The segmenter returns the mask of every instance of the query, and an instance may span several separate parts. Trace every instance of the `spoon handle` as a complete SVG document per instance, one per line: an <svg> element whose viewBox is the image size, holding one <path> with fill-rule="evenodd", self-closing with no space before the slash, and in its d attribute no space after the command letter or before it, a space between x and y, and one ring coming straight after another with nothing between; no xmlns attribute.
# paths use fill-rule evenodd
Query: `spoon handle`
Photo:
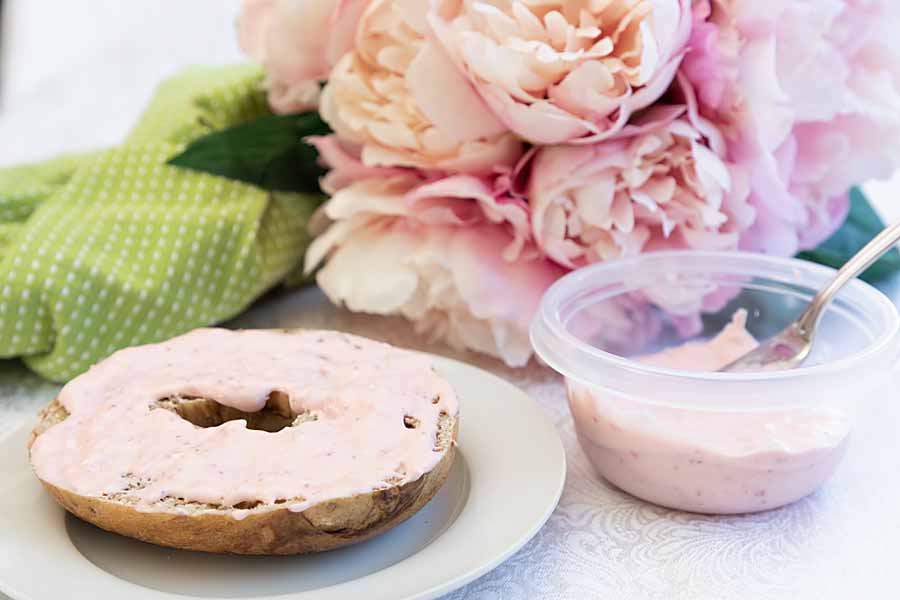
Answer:
<svg viewBox="0 0 900 600"><path fill-rule="evenodd" d="M814 297L807 308L797 322L801 334L806 338L810 338L825 308L843 286L863 272L896 244L900 241L900 222L886 228L874 238L848 261L838 272L831 282Z"/></svg>

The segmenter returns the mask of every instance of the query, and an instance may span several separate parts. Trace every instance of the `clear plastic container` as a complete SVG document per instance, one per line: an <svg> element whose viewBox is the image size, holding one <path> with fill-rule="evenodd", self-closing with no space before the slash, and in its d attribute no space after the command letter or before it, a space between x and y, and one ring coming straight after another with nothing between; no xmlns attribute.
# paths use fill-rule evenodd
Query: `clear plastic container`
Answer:
<svg viewBox="0 0 900 600"><path fill-rule="evenodd" d="M812 492L832 474L845 452L855 413L868 401L887 392L898 356L899 313L888 298L862 281L854 281L840 293L823 318L812 356L804 367L789 371L741 374L679 370L649 366L631 359L696 339L706 339L719 332L739 308L748 310L748 331L761 341L789 324L835 271L804 261L744 253L662 252L588 267L569 274L549 289L532 324L531 337L536 353L564 377L580 444L599 474L624 491L659 505L695 512L725 514L763 511L790 503Z"/></svg>

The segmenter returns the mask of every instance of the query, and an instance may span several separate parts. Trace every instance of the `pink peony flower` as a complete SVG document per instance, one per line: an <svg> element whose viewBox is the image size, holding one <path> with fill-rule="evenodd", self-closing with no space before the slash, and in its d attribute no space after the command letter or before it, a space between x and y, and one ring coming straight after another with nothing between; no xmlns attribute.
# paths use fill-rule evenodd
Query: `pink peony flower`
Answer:
<svg viewBox="0 0 900 600"><path fill-rule="evenodd" d="M611 136L624 127L631 114L654 103L668 88L680 63L691 27L690 0L613 0L589 3L580 0L433 0L428 19L440 41L500 119L521 137L536 144L551 144L575 141L595 141Z"/></svg>
<svg viewBox="0 0 900 600"><path fill-rule="evenodd" d="M696 90L701 113L715 123L726 137L728 159L747 171L753 183L751 202L759 211L755 225L742 239L743 248L787 255L818 245L842 223L848 207L848 188L871 178L890 176L900 157L900 5L894 0L774 0L762 12L755 3L732 0L694 0L695 25L682 72Z"/></svg>
<svg viewBox="0 0 900 600"><path fill-rule="evenodd" d="M501 166L515 164L522 152L522 145L491 112L441 49L429 39L424 14L428 3L403 0L372 0L360 21L354 51L346 55L334 68L323 93L320 113L342 139L358 146L363 165L379 167L410 167L418 169L486 174Z"/></svg>
<svg viewBox="0 0 900 600"><path fill-rule="evenodd" d="M316 107L319 96L320 82L326 79L331 68L352 47L357 21L369 0L243 0L242 10L238 23L239 42L242 49L265 68L268 75L267 84L270 104L276 113L298 112Z"/></svg>
<svg viewBox="0 0 900 600"><path fill-rule="evenodd" d="M318 284L332 300L354 311L385 315L402 315L414 322L417 331L429 333L455 346L498 356L512 366L523 366L532 354L527 329L543 293L564 271L539 255L527 241L528 236L526 207L502 189L496 189L490 179L463 175L425 182L416 174L359 180L336 192L323 209L331 224L312 244L306 258L307 272L328 259L317 275Z"/></svg>
<svg viewBox="0 0 900 600"><path fill-rule="evenodd" d="M528 326L544 290L565 271L592 263L664 248L743 249L789 255L822 242L846 216L849 186L894 171L900 155L900 4L894 0L772 0L764 5L742 0L246 0L241 26L242 46L268 69L270 98L278 111L314 104L320 80L327 79L319 109L335 134L311 140L330 169L321 185L332 197L316 217L322 231L307 253L306 264L330 298L354 311L403 315L424 330L457 346L501 356L510 365L523 365L529 358ZM644 291L585 316L592 342L623 350L659 329L660 307L681 334L697 332L700 311L719 310L737 290L731 286L690 289L655 280Z"/></svg>
<svg viewBox="0 0 900 600"><path fill-rule="evenodd" d="M723 250L737 248L740 233L748 228L754 219L754 210L747 204L748 184L742 172L724 161L711 149L701 129L714 133L699 117L680 116L673 118L669 109L661 109L670 116L659 121L649 112L650 128L637 127L635 135L589 145L544 147L538 151L533 163L529 189L534 237L539 247L559 264L569 267L639 254L643 251L676 248Z"/></svg>

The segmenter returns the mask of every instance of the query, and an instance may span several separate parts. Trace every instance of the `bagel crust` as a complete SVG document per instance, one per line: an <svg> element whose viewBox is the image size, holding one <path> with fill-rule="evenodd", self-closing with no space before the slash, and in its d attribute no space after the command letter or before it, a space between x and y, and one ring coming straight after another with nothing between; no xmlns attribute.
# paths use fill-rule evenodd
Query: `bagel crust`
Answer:
<svg viewBox="0 0 900 600"><path fill-rule="evenodd" d="M162 546L188 550L245 555L287 555L326 551L366 540L403 522L420 510L437 492L446 480L453 464L458 426L458 416L442 413L437 428L433 451L442 455L434 466L415 480L395 482L387 481L375 486L369 492L329 499L300 510L282 500L274 502L256 502L246 506L224 506L171 498L156 504L149 510L127 495L82 495L41 478L42 485L60 505L74 515L105 530ZM34 444L40 437L71 416L57 397L42 411L28 444L30 456Z"/></svg>

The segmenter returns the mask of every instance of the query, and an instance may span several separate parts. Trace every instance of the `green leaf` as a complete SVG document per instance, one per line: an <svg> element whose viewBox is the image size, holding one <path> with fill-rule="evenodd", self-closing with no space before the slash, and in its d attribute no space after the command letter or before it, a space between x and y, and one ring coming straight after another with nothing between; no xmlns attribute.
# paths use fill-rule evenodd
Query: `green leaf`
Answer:
<svg viewBox="0 0 900 600"><path fill-rule="evenodd" d="M801 253L798 257L839 269L859 250L886 226L872 207L863 192L855 187L851 192L851 206L848 218L842 227L815 250ZM900 253L896 248L885 255L860 277L871 283L876 282L900 271Z"/></svg>
<svg viewBox="0 0 900 600"><path fill-rule="evenodd" d="M171 165L209 173L252 184L267 190L313 193L319 193L318 179L325 171L318 163L318 154L315 148L304 142L304 138L311 135L326 135L331 131L315 111L291 115L267 115L196 139L180 154L169 160Z"/></svg>

